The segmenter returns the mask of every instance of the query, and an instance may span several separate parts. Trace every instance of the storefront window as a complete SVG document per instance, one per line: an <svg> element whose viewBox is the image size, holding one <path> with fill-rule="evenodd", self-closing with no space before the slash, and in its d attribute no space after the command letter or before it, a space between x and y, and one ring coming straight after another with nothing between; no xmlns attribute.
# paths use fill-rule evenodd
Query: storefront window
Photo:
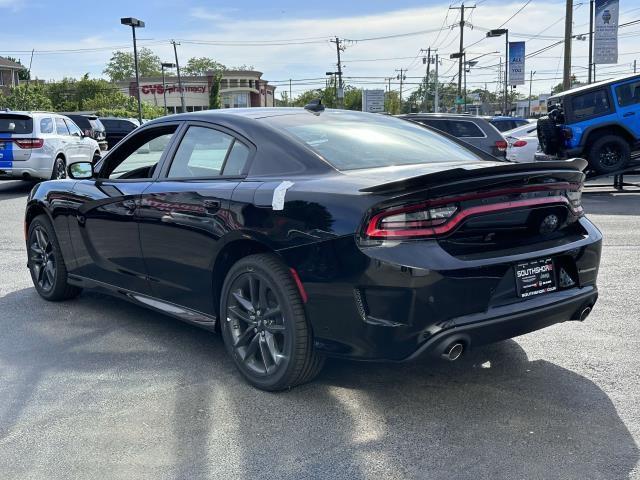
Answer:
<svg viewBox="0 0 640 480"><path fill-rule="evenodd" d="M239 93L226 93L222 95L222 100L223 108L248 108L249 104L248 92L241 92Z"/></svg>

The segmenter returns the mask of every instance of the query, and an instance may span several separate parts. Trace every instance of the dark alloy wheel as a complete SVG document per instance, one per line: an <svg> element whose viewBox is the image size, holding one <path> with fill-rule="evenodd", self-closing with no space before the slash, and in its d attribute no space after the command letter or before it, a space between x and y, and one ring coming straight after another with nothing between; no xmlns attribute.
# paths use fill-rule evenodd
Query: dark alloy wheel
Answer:
<svg viewBox="0 0 640 480"><path fill-rule="evenodd" d="M589 156L589 164L596 172L604 174L611 173L624 169L630 160L631 149L628 143L624 139L614 135L607 135L600 138L594 142L590 149Z"/></svg>
<svg viewBox="0 0 640 480"><path fill-rule="evenodd" d="M221 306L221 327L226 347L240 371L250 383L259 388L272 391L285 389L307 381L314 377L322 367L323 359L313 350L312 335L306 320L299 292L290 272L277 257L267 254L248 256L234 265L227 276L223 288Z"/></svg>
<svg viewBox="0 0 640 480"><path fill-rule="evenodd" d="M46 300L55 301L68 299L76 296L82 291L78 287L68 284L66 266L51 223L45 215L39 215L33 219L29 226L27 241L28 265L34 286L39 295Z"/></svg>
<svg viewBox="0 0 640 480"><path fill-rule="evenodd" d="M41 225L37 225L33 230L29 247L29 257L32 274L37 285L42 292L50 292L54 287L56 272L56 265L55 256L53 253L53 245L46 231Z"/></svg>
<svg viewBox="0 0 640 480"><path fill-rule="evenodd" d="M59 157L55 160L51 178L52 180L65 179L67 175L66 174L66 163L63 158Z"/></svg>

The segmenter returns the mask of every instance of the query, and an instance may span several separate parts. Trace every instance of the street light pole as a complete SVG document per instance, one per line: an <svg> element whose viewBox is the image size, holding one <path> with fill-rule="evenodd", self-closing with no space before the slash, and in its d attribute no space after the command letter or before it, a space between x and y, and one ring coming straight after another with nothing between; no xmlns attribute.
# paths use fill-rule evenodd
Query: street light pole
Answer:
<svg viewBox="0 0 640 480"><path fill-rule="evenodd" d="M138 120L141 126L142 123L142 113L140 93L139 75L138 60L137 50L136 33L136 28L145 28L145 22L133 17L125 17L120 19L122 25L130 26L132 29L133 40L134 56L134 63L136 83L136 93L138 112Z"/></svg>
<svg viewBox="0 0 640 480"><path fill-rule="evenodd" d="M503 113L506 116L508 112L508 86L509 78L508 80L509 64L509 48L508 33L508 29L494 29L487 32L486 36L491 38L492 37L498 37L503 35L507 36L506 37L505 45L506 43L505 67L504 90Z"/></svg>
<svg viewBox="0 0 640 480"><path fill-rule="evenodd" d="M530 70L530 87L529 92L528 111L528 116L531 117L531 103L532 91L532 87L533 75L537 72L532 70L531 72Z"/></svg>
<svg viewBox="0 0 640 480"><path fill-rule="evenodd" d="M172 63L164 62L161 65L162 76L163 88L164 113L165 117L167 115L167 111L166 90L165 69L166 68L175 68L176 65Z"/></svg>

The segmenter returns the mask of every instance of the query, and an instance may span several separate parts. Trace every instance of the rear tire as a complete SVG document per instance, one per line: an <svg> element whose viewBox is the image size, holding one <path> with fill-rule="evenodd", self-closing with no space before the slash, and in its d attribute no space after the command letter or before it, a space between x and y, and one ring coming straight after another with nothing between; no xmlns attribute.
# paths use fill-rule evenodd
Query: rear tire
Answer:
<svg viewBox="0 0 640 480"><path fill-rule="evenodd" d="M53 169L52 171L51 180L65 179L67 175L66 174L66 164L65 160L61 157L57 157L54 163Z"/></svg>
<svg viewBox="0 0 640 480"><path fill-rule="evenodd" d="M28 265L34 286L41 297L49 301L59 301L73 298L79 295L82 289L68 283L68 276L66 267L53 226L46 215L37 215L29 225L27 241Z"/></svg>
<svg viewBox="0 0 640 480"><path fill-rule="evenodd" d="M588 156L589 166L598 173L603 174L612 173L616 171L624 169L630 160L631 154L631 149L629 143L624 139L615 135L605 135L594 142L589 149Z"/></svg>
<svg viewBox="0 0 640 480"><path fill-rule="evenodd" d="M268 391L280 391L310 381L318 374L324 363L324 357L314 350L312 330L307 320L299 290L289 270L279 258L271 254L257 254L240 259L228 272L222 290L220 316L221 329L225 345L236 366L248 382L257 388Z"/></svg>

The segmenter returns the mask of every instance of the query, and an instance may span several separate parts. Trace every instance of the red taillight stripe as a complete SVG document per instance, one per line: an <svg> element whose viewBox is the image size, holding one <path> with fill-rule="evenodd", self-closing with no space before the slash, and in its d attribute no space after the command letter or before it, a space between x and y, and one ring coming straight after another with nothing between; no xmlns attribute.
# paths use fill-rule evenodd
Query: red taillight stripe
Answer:
<svg viewBox="0 0 640 480"><path fill-rule="evenodd" d="M44 144L44 140L37 138L15 138L11 139L19 148L26 149L42 148Z"/></svg>
<svg viewBox="0 0 640 480"><path fill-rule="evenodd" d="M386 230L377 228L378 222L381 217L388 215L388 212L375 216L369 223L366 233L370 238L389 238L434 236L446 234L452 231L462 222L470 216L508 210L541 205L558 204L563 204L569 207L574 213L578 214L582 212L582 207L575 208L566 197L560 196L554 196L550 197L538 198L497 203L486 205L480 205L461 210L452 216L445 224L428 228L397 230Z"/></svg>

